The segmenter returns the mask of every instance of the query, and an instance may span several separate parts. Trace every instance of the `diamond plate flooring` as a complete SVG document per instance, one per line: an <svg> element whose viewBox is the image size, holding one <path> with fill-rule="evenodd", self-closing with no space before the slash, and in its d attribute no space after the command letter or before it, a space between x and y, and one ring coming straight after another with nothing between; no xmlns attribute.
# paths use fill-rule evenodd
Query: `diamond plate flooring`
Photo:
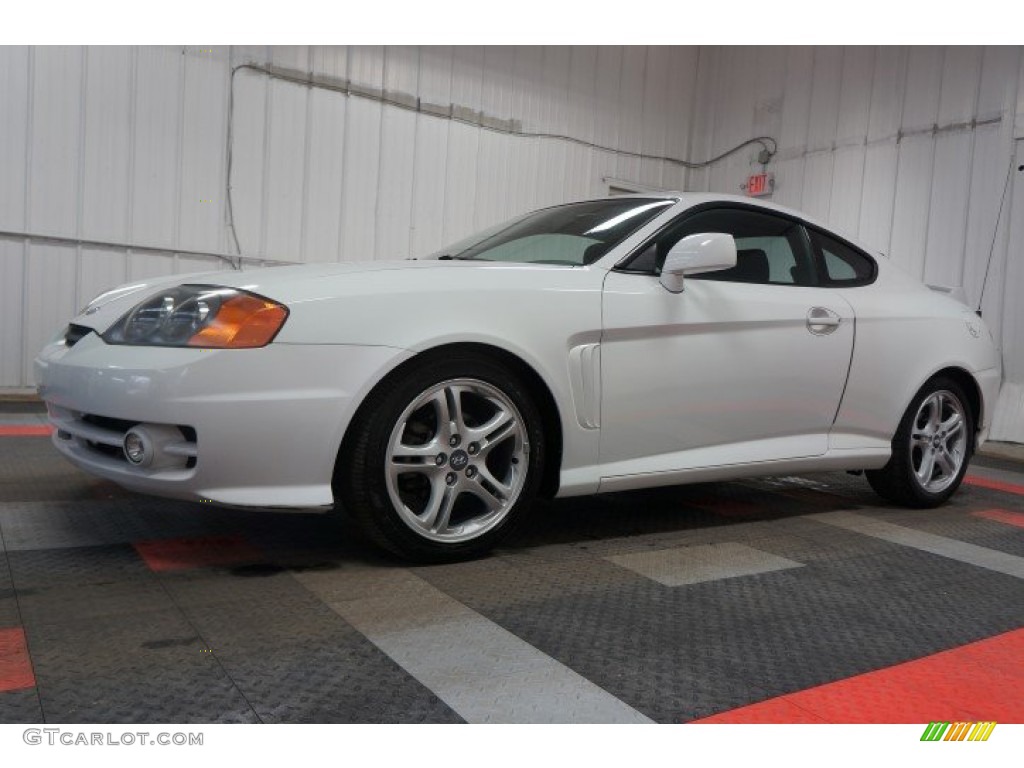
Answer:
<svg viewBox="0 0 1024 768"><path fill-rule="evenodd" d="M645 722L679 723L718 717L729 721L759 702L782 702L755 715L784 720L801 691L825 690L842 697L840 681L885 678L885 671L1023 628L1024 497L1007 489L1024 485L1024 466L977 461L970 474L991 481L965 485L949 504L937 510L892 509L872 493L863 478L833 473L669 488L541 503L531 528L487 558L443 566L407 567L382 557L360 541L342 515L251 513L139 496L81 473L60 459L45 436L0 435L0 639L0 722ZM976 678L958 707L985 713L985 684ZM914 674L915 697L932 681L947 699L957 692L931 672ZM827 711L849 713L874 695L858 687L855 699ZM998 664L1001 677L1024 673L1024 660ZM38 415L23 408L8 423L33 424Z"/></svg>

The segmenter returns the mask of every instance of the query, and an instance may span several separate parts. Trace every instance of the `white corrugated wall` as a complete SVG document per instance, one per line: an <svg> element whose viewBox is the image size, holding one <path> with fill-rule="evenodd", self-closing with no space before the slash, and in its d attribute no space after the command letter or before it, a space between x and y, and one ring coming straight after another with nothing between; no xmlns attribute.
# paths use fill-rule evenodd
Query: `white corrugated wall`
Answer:
<svg viewBox="0 0 1024 768"><path fill-rule="evenodd" d="M236 251L227 211L228 144L235 228L242 253L257 260L314 261L399 257L431 250L487 224L544 204L605 193L607 176L648 186L737 192L755 164L756 147L689 175L657 156L704 159L759 134L778 138L775 200L807 211L884 252L931 283L962 284L976 301L992 241L996 243L983 310L1005 349L1007 380L993 436L1024 441L1024 309L1018 300L1024 287L1024 174L1013 174L998 231L993 231L1016 138L1024 136L1024 59L1021 47L760 47L601 47L92 47L0 48L0 233L0 302L0 389L31 386L31 356L74 310L102 289L140 276L208 269ZM511 137L508 128L563 135L611 149L603 150L560 139ZM247 69L232 70L244 62L268 67L281 76L314 81L313 87Z"/></svg>

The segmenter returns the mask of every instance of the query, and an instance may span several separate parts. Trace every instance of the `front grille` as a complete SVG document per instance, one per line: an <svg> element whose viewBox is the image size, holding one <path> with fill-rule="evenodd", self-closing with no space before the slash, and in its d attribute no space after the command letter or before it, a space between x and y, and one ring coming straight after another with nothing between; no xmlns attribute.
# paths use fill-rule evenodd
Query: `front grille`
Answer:
<svg viewBox="0 0 1024 768"><path fill-rule="evenodd" d="M127 460L121 447L111 445L93 441L85 441L85 443L91 451L101 454L118 461L127 464Z"/></svg>
<svg viewBox="0 0 1024 768"><path fill-rule="evenodd" d="M83 326L74 324L70 324L66 329L64 338L66 346L71 347L73 346L85 336L93 331L93 329Z"/></svg>
<svg viewBox="0 0 1024 768"><path fill-rule="evenodd" d="M140 422L134 421L124 420L101 416L90 414L80 414L79 418L85 422L106 429L118 432L124 433Z"/></svg>

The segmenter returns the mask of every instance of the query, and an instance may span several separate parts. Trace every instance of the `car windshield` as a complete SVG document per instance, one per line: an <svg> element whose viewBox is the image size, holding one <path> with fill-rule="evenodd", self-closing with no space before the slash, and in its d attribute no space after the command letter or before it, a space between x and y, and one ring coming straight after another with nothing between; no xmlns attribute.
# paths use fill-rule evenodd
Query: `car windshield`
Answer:
<svg viewBox="0 0 1024 768"><path fill-rule="evenodd" d="M537 211L491 228L439 251L430 257L438 259L476 260L556 264L577 266L593 263L648 221L674 204L675 200L629 197L569 204Z"/></svg>

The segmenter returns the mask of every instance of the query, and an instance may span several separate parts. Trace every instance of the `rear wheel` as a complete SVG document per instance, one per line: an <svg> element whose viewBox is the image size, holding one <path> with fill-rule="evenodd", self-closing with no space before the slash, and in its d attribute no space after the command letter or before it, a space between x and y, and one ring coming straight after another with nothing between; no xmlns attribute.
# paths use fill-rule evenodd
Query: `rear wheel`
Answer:
<svg viewBox="0 0 1024 768"><path fill-rule="evenodd" d="M962 388L956 381L945 377L937 377L929 382L919 391L906 412L892 441L892 456L884 469L865 472L869 483L878 494L892 501L912 507L933 507L945 502L957 489L961 483L973 451L974 417Z"/></svg>
<svg viewBox="0 0 1024 768"><path fill-rule="evenodd" d="M508 367L487 359L457 357L427 361L387 381L371 394L350 429L336 472L336 493L368 538L391 552L415 561L441 561L468 558L485 552L521 523L540 482L544 448L540 417L525 386Z"/></svg>

